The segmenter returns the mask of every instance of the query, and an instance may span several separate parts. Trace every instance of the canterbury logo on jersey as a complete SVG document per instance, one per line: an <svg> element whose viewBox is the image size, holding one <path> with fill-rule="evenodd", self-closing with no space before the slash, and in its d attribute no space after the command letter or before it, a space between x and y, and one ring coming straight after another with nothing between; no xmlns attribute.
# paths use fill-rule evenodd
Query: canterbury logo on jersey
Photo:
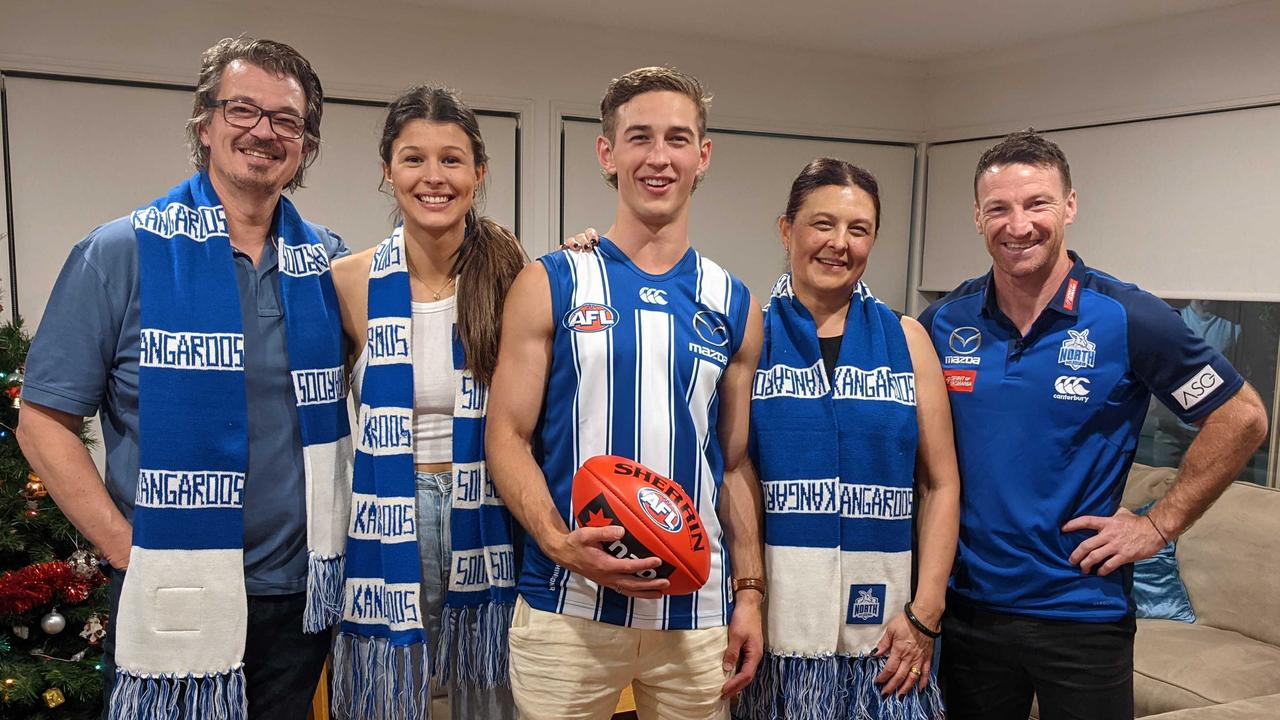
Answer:
<svg viewBox="0 0 1280 720"><path fill-rule="evenodd" d="M1090 381L1086 378L1071 376L1059 376L1054 383L1055 392L1054 399L1084 402L1088 402L1089 388Z"/></svg>
<svg viewBox="0 0 1280 720"><path fill-rule="evenodd" d="M647 303L666 306L668 302L666 298L666 291L649 287L642 287L638 293L640 300Z"/></svg>
<svg viewBox="0 0 1280 720"><path fill-rule="evenodd" d="M618 316L616 311L610 306L596 303L584 303L566 313L563 320L563 324L567 329L577 332L593 333L609 329L617 323Z"/></svg>

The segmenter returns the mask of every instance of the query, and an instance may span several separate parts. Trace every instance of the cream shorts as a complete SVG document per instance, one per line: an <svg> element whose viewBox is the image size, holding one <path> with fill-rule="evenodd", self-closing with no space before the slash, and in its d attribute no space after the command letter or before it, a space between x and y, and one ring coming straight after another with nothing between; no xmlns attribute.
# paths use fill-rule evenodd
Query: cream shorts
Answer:
<svg viewBox="0 0 1280 720"><path fill-rule="evenodd" d="M639 717L643 720L724 720L729 717L728 703L720 698L721 687L728 677L723 669L723 655L727 646L726 626L694 630L653 630L622 627L587 619L532 609L521 596L517 601L509 634L511 687L521 720L608 720L614 712L620 693L631 682Z"/></svg>

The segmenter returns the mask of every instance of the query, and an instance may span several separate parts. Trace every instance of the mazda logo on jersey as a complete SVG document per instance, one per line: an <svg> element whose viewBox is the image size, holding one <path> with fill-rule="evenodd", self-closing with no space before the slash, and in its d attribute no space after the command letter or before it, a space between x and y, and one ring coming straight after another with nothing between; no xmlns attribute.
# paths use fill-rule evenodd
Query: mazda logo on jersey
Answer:
<svg viewBox="0 0 1280 720"><path fill-rule="evenodd" d="M729 331L723 320L717 314L704 310L696 313L692 321L693 327L700 339L709 344L718 347L723 347L729 343Z"/></svg>
<svg viewBox="0 0 1280 720"><path fill-rule="evenodd" d="M952 351L961 355L970 355L974 353L980 348L982 336L980 330L971 326L955 328L950 334L948 344Z"/></svg>
<svg viewBox="0 0 1280 720"><path fill-rule="evenodd" d="M607 330L615 325L618 320L618 314L613 308L607 305L595 303L584 303L566 313L563 319L563 325L568 329L576 332L591 333Z"/></svg>

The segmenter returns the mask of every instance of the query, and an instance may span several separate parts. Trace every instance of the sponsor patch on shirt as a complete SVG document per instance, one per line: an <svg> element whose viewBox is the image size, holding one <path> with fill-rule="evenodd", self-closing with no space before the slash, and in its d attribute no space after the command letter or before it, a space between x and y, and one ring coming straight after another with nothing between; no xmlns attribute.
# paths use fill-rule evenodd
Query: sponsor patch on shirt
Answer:
<svg viewBox="0 0 1280 720"><path fill-rule="evenodd" d="M1063 306L1066 311L1073 311L1075 307L1079 282L1073 278L1068 281L1067 289L1064 295Z"/></svg>
<svg viewBox="0 0 1280 720"><path fill-rule="evenodd" d="M947 387L950 392L958 392L969 393L973 392L977 374L977 370L964 370L946 369L944 372L944 379Z"/></svg>
<svg viewBox="0 0 1280 720"><path fill-rule="evenodd" d="M1222 384L1223 380L1211 366L1211 365L1207 364L1199 370L1185 383L1172 393L1173 397L1184 410L1190 410Z"/></svg>

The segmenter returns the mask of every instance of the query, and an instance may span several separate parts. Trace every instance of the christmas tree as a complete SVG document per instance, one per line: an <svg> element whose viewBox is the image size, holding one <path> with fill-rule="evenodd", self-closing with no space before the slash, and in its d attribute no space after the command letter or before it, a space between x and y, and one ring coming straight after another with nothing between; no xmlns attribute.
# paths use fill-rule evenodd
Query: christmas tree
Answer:
<svg viewBox="0 0 1280 720"><path fill-rule="evenodd" d="M61 719L98 717L101 712L101 642L107 620L107 588L91 546L56 507L43 484L26 461L15 438L25 358L30 342L19 320L0 326L0 528L0 610L0 718Z"/></svg>

